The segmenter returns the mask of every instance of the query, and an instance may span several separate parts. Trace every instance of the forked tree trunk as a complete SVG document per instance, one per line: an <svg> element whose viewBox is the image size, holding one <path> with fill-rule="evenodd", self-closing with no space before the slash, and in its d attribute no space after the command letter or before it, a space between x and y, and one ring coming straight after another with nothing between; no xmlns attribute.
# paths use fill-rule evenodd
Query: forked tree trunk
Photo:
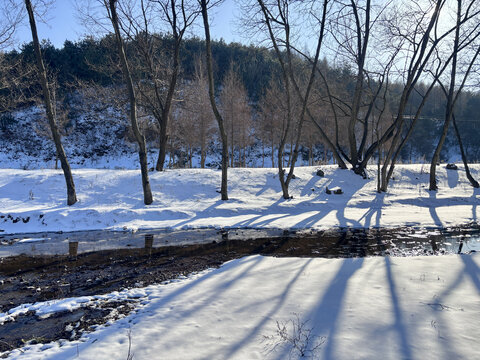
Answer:
<svg viewBox="0 0 480 360"><path fill-rule="evenodd" d="M77 201L75 187L71 170L63 147L61 142L61 138L57 126L51 100L50 92L48 88L47 73L43 61L38 36L32 5L30 0L25 0L26 9L27 9L34 47L38 70L38 75L42 89L46 112L52 135L56 149L56 153L60 161L67 187L67 205L74 205Z"/></svg>
<svg viewBox="0 0 480 360"><path fill-rule="evenodd" d="M136 98L132 79L127 60L119 28L117 12L116 11L116 0L109 0L109 4L111 20L114 29L117 45L119 55L122 67L123 74L125 78L130 104L130 117L132 129L139 147L139 156L142 178L142 182L144 197L144 204L149 205L153 202L153 198L149 181L147 155L145 138L140 132L137 119Z"/></svg>

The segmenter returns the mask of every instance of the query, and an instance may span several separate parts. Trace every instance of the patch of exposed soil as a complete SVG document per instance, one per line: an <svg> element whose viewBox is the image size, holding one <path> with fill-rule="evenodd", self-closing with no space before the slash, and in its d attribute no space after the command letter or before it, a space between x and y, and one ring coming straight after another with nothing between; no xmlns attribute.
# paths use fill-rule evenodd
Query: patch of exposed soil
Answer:
<svg viewBox="0 0 480 360"><path fill-rule="evenodd" d="M135 307L135 303L126 301L120 302L106 302L98 306L81 308L71 311L67 311L55 313L48 317L44 318L40 318L31 312L16 317L15 321L7 322L1 326L0 352L6 352L15 348L20 348L25 345L41 343L47 343L61 339L70 340L75 340L81 337L84 331L88 331L92 330L97 326L103 324L108 320L116 320L125 315L129 314Z"/></svg>

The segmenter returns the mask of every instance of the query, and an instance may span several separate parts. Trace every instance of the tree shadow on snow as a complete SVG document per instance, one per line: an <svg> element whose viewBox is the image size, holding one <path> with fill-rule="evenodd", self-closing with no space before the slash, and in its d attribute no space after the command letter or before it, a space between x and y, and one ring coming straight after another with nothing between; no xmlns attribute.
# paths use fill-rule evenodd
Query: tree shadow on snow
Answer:
<svg viewBox="0 0 480 360"><path fill-rule="evenodd" d="M344 228L351 227L362 227L361 223L357 220L346 217L345 212L348 208L348 204L357 192L366 185L366 180L362 179L357 175L350 171L345 170L339 173L336 171L332 177L326 177L322 178L314 176L301 191L301 196L306 196L309 194L316 197L314 199L310 198L309 200L315 213L303 219L295 224L295 228L305 228L312 227L319 223L332 212L336 212L337 226ZM339 187L343 190L343 194L326 194L326 187L327 188ZM319 190L312 193L312 188Z"/></svg>
<svg viewBox="0 0 480 360"><path fill-rule="evenodd" d="M397 203L412 206L428 208L431 217L435 225L439 227L444 227L443 223L437 213L437 208L444 207L451 205L451 199L437 199L437 191L428 191L428 198L422 197L406 199L400 199L396 201ZM457 197L455 201L460 201L461 198Z"/></svg>
<svg viewBox="0 0 480 360"><path fill-rule="evenodd" d="M477 291L480 295L480 269L477 264L473 261L471 256L469 255L463 255L461 256L460 256L464 264L466 272L465 272L469 277L470 279L477 289Z"/></svg>
<svg viewBox="0 0 480 360"><path fill-rule="evenodd" d="M136 323L142 322L143 318L148 318L157 309L172 308L176 301L183 296L188 296L195 292L198 286L214 278L217 280L215 290L207 294L207 298L198 297L197 304L190 309L183 311L182 318L189 318L195 313L210 305L214 301L227 291L239 281L249 275L260 263L264 258L260 256L255 256L234 260L224 264L219 268L182 285L177 289L163 297L151 300L147 306L142 310L143 314L138 317L135 322L128 323L128 329L134 327ZM168 328L154 327L150 329L149 336L153 339L159 339L165 342L169 334L175 332L174 330L179 323L171 321ZM79 345L77 349L67 349L63 352L54 355L50 360L62 360L66 358L71 358L78 357L78 353L82 353L83 349L88 350L89 346L97 340L93 340ZM118 331L117 327L112 326L104 329L102 335L103 338L108 338L115 335ZM241 271L235 274L236 269L248 263L248 266ZM226 277L221 276L226 273ZM227 276L233 273L233 276ZM165 316L171 316L171 313Z"/></svg>
<svg viewBox="0 0 480 360"><path fill-rule="evenodd" d="M404 312L401 307L398 296L397 290L392 272L392 265L389 257L385 257L385 263L387 279L389 287L392 304L394 315L395 322L393 326L398 333L399 340L400 344L400 348L402 353L402 358L407 359L411 359L413 358L410 347L410 343L408 334L408 330L405 324L404 317Z"/></svg>
<svg viewBox="0 0 480 360"><path fill-rule="evenodd" d="M243 200L232 198L227 201L217 200L206 208L197 212L193 217L183 220L174 226L178 228L192 224L200 220L207 220L213 217L221 217L229 220L228 227L269 227L284 220L291 224L291 228L306 228L313 227L332 212L336 213L337 222L336 226L343 227L362 227L361 223L354 219L348 218L345 214L348 204L352 198L367 182L351 171L343 171L335 173L329 177L320 177L313 175L306 185L301 185L298 178L293 180L290 187L290 193L294 196L293 200L282 198L280 192L278 199L273 203L267 203L265 207L255 208ZM344 194L326 194L325 187L341 187ZM274 189L267 181L264 188L256 193L257 197L269 189ZM377 226L381 215L381 209L377 209ZM375 206L381 208L383 202L377 201ZM291 219L299 216L301 220ZM275 191L280 191L280 184ZM240 204L236 209L235 202ZM241 218L237 222L235 218ZM245 208L240 207L245 204Z"/></svg>
<svg viewBox="0 0 480 360"><path fill-rule="evenodd" d="M365 228L370 228L372 225L372 219L375 214L375 222L374 227L381 227L380 220L381 219L383 204L384 206L385 193L377 193L374 200L367 203L368 210L363 216L358 219L358 222L362 222L360 221L365 218L364 225Z"/></svg>
<svg viewBox="0 0 480 360"><path fill-rule="evenodd" d="M435 225L438 226L443 227L443 224L438 215L436 210L436 206L434 206L435 203L437 203L437 192L435 191L429 191L429 198L432 203L431 207L430 205L429 207L429 211L433 221L434 221Z"/></svg>
<svg viewBox="0 0 480 360"><path fill-rule="evenodd" d="M231 346L229 350L225 352L226 356L224 357L227 359L231 358L240 350L250 342L258 337L260 332L266 324L268 322L273 318L282 307L285 303L292 288L295 284L299 278L305 271L306 269L313 260L314 259L310 259L304 263L302 267L298 269L293 277L285 287L285 288L280 295L275 297L271 302L273 306L268 313L261 317L260 321L252 327L250 331L241 339ZM208 357L206 359L213 358L215 354L212 354L212 357Z"/></svg>
<svg viewBox="0 0 480 360"><path fill-rule="evenodd" d="M326 342L319 351L323 351L321 359L336 359L335 350L339 319L343 310L343 300L345 296L349 281L362 266L364 261L364 258L349 258L343 260L342 264L337 273L331 281L328 287L323 293L322 298L318 300L318 305L312 309L310 313L304 315L301 321L307 321L312 328L312 336L326 336ZM285 348L282 352L278 354L277 359L285 359L289 357L290 348Z"/></svg>

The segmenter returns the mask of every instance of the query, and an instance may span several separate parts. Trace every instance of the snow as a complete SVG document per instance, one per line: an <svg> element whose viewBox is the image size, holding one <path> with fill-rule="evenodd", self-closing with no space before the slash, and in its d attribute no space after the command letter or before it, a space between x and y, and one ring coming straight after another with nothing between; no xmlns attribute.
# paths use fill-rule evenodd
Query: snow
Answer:
<svg viewBox="0 0 480 360"><path fill-rule="evenodd" d="M469 255L455 255L420 257L377 257L346 259L246 257L227 262L220 267L159 284L100 295L52 300L18 306L0 314L0 325L32 312L43 318L62 312L117 301L136 301L136 310L128 316L100 325L76 341L62 340L46 344L28 345L9 353L8 359L127 359L130 341L134 359L297 359L300 355L290 342L282 342L277 329L286 326L286 337L294 336L292 326L304 324L299 335L310 334L310 341L296 343L300 349L305 344L306 358L325 359L474 359L479 357L480 314L480 254ZM456 171L445 170L445 164L437 168L438 192L428 192L428 165L397 165L387 194L376 194L375 166L368 169L368 180L334 166L297 167L290 188L293 199L282 200L277 169L243 168L229 169L229 201L220 201L220 171L211 169L180 169L149 173L155 202L149 206L144 205L136 145L124 139L128 120L123 113L108 106L102 110L98 105L82 110L74 122L75 131L65 135L63 141L73 172L79 202L67 207L65 183L61 170L53 170L55 160L53 143L35 131L41 115L38 107L32 107L14 112L15 122L0 134L0 257L24 253L61 254L67 251L69 241L79 241L78 252L144 245L142 236L134 240L133 235L154 234L157 242L173 245L218 238L218 229L238 229L239 237L251 238L253 234L282 234L283 229L319 230L342 227L365 228L408 228L403 231L411 240L437 234L441 228L478 223L479 189L472 188L465 177L463 165ZM262 163L260 148L249 149L247 164L256 167ZM208 151L208 164L215 168L219 163L219 152L214 142ZM149 167L154 166L158 151L151 142L148 155ZM473 176L479 180L480 165L471 165ZM332 190L342 188L343 194L325 194L326 187ZM317 168L325 171L325 178L316 176ZM106 237L102 230L119 231ZM199 166L198 152L193 159L194 166ZM411 227L419 229L415 234L409 231ZM52 232L64 231L55 238ZM232 230L229 239L236 237Z"/></svg>
<svg viewBox="0 0 480 360"><path fill-rule="evenodd" d="M62 340L47 344L28 345L9 353L8 359L127 359L129 344L136 359L272 359L299 358L298 348L304 345L308 357L323 359L472 359L480 354L480 324L477 320L480 309L480 254L419 257L377 257L346 259L246 257L228 262L220 267L162 284L103 295L54 300L35 304L23 304L0 315L0 325L30 311L45 317L60 311L70 311L96 302L123 299L140 299L136 311L119 320L99 326L76 341ZM423 233L446 227L478 223L477 211L479 191L468 184L461 165L458 172L438 167L438 192L428 192L428 176L425 165L398 165L387 193L377 194L375 172L369 169L369 179L362 179L351 171L329 166L297 168L289 190L294 199L282 200L276 169L229 169L229 201L221 201L219 193L221 171L208 169L188 169L149 173L155 202L148 207L143 204L140 171L133 170L77 169L73 171L79 202L68 207L62 171L49 169L29 170L0 169L0 233L5 234L108 229L131 232L152 229L172 230L238 228L243 229L323 229L339 227L421 227ZM278 329L286 326L285 338L293 335L292 325L301 325L300 335L310 334L309 342L282 342ZM30 236L21 246L41 246L40 236ZM341 187L343 194L325 194L325 187ZM473 176L479 178L480 165L472 165ZM319 167L325 172L325 177L315 176Z"/></svg>
<svg viewBox="0 0 480 360"><path fill-rule="evenodd" d="M205 359L273 359L300 358L290 342L282 343L277 335L277 322L281 325L297 319L304 324L302 332L311 330L307 351L324 340L322 345L310 353L311 358L326 359L473 359L478 357L480 325L477 320L480 309L480 256L476 254L429 257L394 258L382 257L345 259L276 258L252 256L230 261L218 269L206 271L169 284L150 286L146 292L143 304L136 312L110 325L97 327L95 331L84 335L79 341L32 345L12 352L9 359L127 359L130 335L134 359ZM291 336L291 327L286 327Z"/></svg>
<svg viewBox="0 0 480 360"><path fill-rule="evenodd" d="M229 201L221 201L218 193L221 174L219 170L203 169L180 169L149 173L155 203L149 206L144 206L140 172L136 170L78 169L73 171L78 200L74 206L67 206L65 184L61 170L44 169L30 170L0 169L0 228L4 234L56 231L76 231L106 229L135 231L142 229L245 228L268 229L323 229L335 227L350 227L359 228L411 226L421 228L439 228L476 223L479 190L470 186L460 165L459 171L446 170L444 166L438 168L438 192L428 191L428 174L424 165L397 165L388 193L377 194L375 171L369 170L369 179L363 179L349 170L341 170L334 166L320 166L325 172L325 177L316 176L317 167L299 167L295 170L296 178L291 182L290 192L294 199L286 200L282 198L276 169L240 168L229 169ZM340 187L344 193L339 195L324 193L326 188ZM473 176L478 178L480 165L472 165Z"/></svg>
<svg viewBox="0 0 480 360"><path fill-rule="evenodd" d="M101 301L105 302L112 301L122 301L141 298L146 296L147 288L141 289L134 288L121 291L120 292L116 291L106 295L85 296L73 298L57 299L44 302L39 302L32 304L23 304L11 309L5 313L0 313L0 325L1 325L8 321L14 321L16 317L31 312L43 318L47 317L58 312L71 311L75 310L79 308L97 303Z"/></svg>

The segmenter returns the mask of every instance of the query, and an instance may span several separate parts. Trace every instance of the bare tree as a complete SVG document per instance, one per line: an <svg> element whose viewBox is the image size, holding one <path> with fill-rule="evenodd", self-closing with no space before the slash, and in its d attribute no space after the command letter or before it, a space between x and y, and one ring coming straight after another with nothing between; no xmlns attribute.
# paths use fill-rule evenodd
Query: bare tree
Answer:
<svg viewBox="0 0 480 360"><path fill-rule="evenodd" d="M480 39L480 7L477 1L472 0L464 2L461 0L457 0L456 19L455 34L453 38L453 45L451 49L452 57L449 78L449 83L448 87L442 85L447 100L444 122L441 135L431 161L430 170L430 179L429 190L438 190L436 179L436 167L439 160L441 150L447 136L449 125L453 118L455 106L471 72L472 68L476 63L480 53L480 44L478 40ZM478 183L470 176L469 179L474 186L478 187ZM458 139L459 137L457 126L455 126ZM459 62L460 54L463 61ZM469 174L468 165L466 169ZM463 158L465 163L465 155Z"/></svg>
<svg viewBox="0 0 480 360"><path fill-rule="evenodd" d="M0 50L4 50L10 45L14 39L16 29L22 21L23 15L20 4L14 0L4 0L0 6Z"/></svg>
<svg viewBox="0 0 480 360"><path fill-rule="evenodd" d="M126 82L127 90L130 103L130 107L129 111L132 129L139 147L139 155L142 178L142 182L144 197L144 201L145 205L149 205L153 202L153 198L149 181L148 170L146 143L144 135L140 131L137 118L137 104L135 91L126 55L120 30L119 22L116 5L117 5L117 0L110 0L104 3L109 13L109 17L113 26L119 55L122 67L123 74Z"/></svg>
<svg viewBox="0 0 480 360"><path fill-rule="evenodd" d="M467 178L471 184L474 188L479 188L480 186L480 185L477 180L475 180L471 173L468 163L467 156L464 147L462 139L457 124L454 113L453 115L452 113L452 119L456 136L459 146L461 153L461 157L464 164L466 174Z"/></svg>
<svg viewBox="0 0 480 360"><path fill-rule="evenodd" d="M4 0L0 5L0 100L0 115L11 116L11 112L16 109L18 105L24 101L26 96L22 85L28 81L27 78L31 76L34 71L33 67L22 62L22 56L18 55L13 57L11 56L7 59L6 50L15 43L15 37L17 28L21 25L24 17L24 10L22 2L14 0Z"/></svg>
<svg viewBox="0 0 480 360"><path fill-rule="evenodd" d="M51 95L47 78L47 73L43 61L36 25L34 11L30 0L25 0L25 4L29 19L30 27L32 35L38 71L38 75L43 94L43 99L45 104L45 108L51 131L52 136L56 147L56 151L61 163L67 187L67 205L74 205L77 201L75 187L71 170L62 144L61 139L56 122L54 109L52 105Z"/></svg>
<svg viewBox="0 0 480 360"><path fill-rule="evenodd" d="M454 27L448 27L440 30L440 16L446 1L441 0L428 4L412 0L412 6L406 6L399 8L393 7L391 12L388 12L383 22L391 44L398 52L398 57L400 61L394 60L394 64L399 67L399 74L403 80L401 93L395 109L395 117L392 123L366 151L363 162L370 158L379 146L389 143L385 153L381 170L381 191L386 191L395 166L398 155L410 136L425 104L438 78L444 71L451 58L445 59L439 55L439 50L443 41L454 31ZM426 91L421 95L422 99L414 114L405 114L413 93L418 93L417 85L421 79L429 74L433 74ZM406 124L408 119L412 119L410 125Z"/></svg>
<svg viewBox="0 0 480 360"><path fill-rule="evenodd" d="M12 111L16 109L18 105L23 103L26 99L26 95L24 91L24 85L30 81L33 73L35 72L32 66L23 62L20 55L13 59L11 58L7 60L5 54L0 51L0 114L1 116L5 115L10 116Z"/></svg>
<svg viewBox="0 0 480 360"><path fill-rule="evenodd" d="M156 165L156 171L162 171L164 166L166 151L168 123L180 71L180 53L185 33L200 13L196 0L140 0L138 4L134 2L122 3L121 10L127 24L123 29L140 56L136 63L142 76L137 85L139 96L139 104L155 117L159 126L159 154ZM168 35L162 38L161 33Z"/></svg>
<svg viewBox="0 0 480 360"><path fill-rule="evenodd" d="M214 135L213 120L212 113L210 109L210 101L208 95L208 84L203 63L200 57L195 59L195 72L193 80L190 84L184 86L182 92L184 95L178 105L178 125L185 129L185 142L190 144L190 148L200 148L200 167L204 169L206 160L207 148Z"/></svg>
<svg viewBox="0 0 480 360"><path fill-rule="evenodd" d="M369 159L365 155L371 134L375 131L370 126L373 122L372 116L376 107L381 106L383 88L387 82L386 76L398 52L396 48L389 49L381 48L379 39L377 35L382 17L386 9L391 5L392 1L356 0L339 0L333 3L327 31L331 40L329 45L334 56L334 60L351 70L351 74L344 80L349 82L348 86L339 87L329 83L327 69L318 68L326 93L333 117L335 130L334 137L335 147L345 160L351 164L354 171L358 174L365 176L365 168ZM341 141L340 131L345 129L346 144Z"/></svg>
<svg viewBox="0 0 480 360"><path fill-rule="evenodd" d="M454 58L454 52L444 53L443 49L448 39L456 32L457 24L444 23L443 18L448 18L449 12L445 1L440 0L431 4L420 3L414 2L415 6L403 11L395 9L385 21L388 33L391 37L391 43L396 45L401 55L403 66L400 71L404 79L401 95L397 105L395 118L391 125L382 135L377 142L372 144L367 151L368 156L378 146L390 142L385 155L381 172L381 191L386 191L395 166L396 161L400 152L413 132L414 127L420 117L423 108L430 94ZM413 93L420 96L421 100L414 113L407 115L406 110ZM424 92L420 93L418 83L422 79L430 81ZM471 13L461 19L461 24L467 21L474 15ZM410 124L406 124L408 119L412 119Z"/></svg>
<svg viewBox="0 0 480 360"><path fill-rule="evenodd" d="M271 161L272 167L275 167L275 147L279 142L285 126L287 110L285 107L286 102L285 98L285 94L278 83L272 79L267 88L264 95L260 100L259 105L258 117L256 123L256 133L260 138L262 145L269 144L271 152ZM263 157L265 152L263 151Z"/></svg>
<svg viewBox="0 0 480 360"><path fill-rule="evenodd" d="M300 5L287 0L277 1L268 1L258 0L257 26L266 31L282 70L282 78L286 96L286 106L287 110L286 123L278 148L278 160L279 178L284 199L290 199L288 188L294 174L294 170L299 150L302 127L308 112L308 105L315 78L319 56L323 41L327 11L329 0L324 0L322 3L320 16L312 11L308 11L318 25L317 39L315 52L313 57L306 56L311 64L304 87L301 80L295 73L294 54L302 54L292 45L292 21L291 14L296 12L291 8ZM283 153L289 137L293 135L292 142L291 155L289 171L286 176L282 163ZM294 114L294 104L297 100L300 105L299 111Z"/></svg>
<svg viewBox="0 0 480 360"><path fill-rule="evenodd" d="M50 74L49 88L51 96L53 114L56 121L58 131L61 137L67 136L68 114L68 109L64 105L64 98L59 95L59 87L56 75ZM35 125L35 130L37 134L46 138L53 140L51 129L48 120L46 112L42 114L41 119ZM58 169L58 165L59 157L58 152L55 152L55 169ZM43 101L41 98L36 98L35 101L38 105L44 109L42 105Z"/></svg>
<svg viewBox="0 0 480 360"><path fill-rule="evenodd" d="M230 152L230 166L235 168L235 146L238 150L238 160L237 164L241 166L245 166L245 155L251 129L251 110L248 101L247 92L240 78L234 69L234 64L231 64L230 68L225 76L222 89L220 96L221 110L225 122L227 134L229 138Z"/></svg>
<svg viewBox="0 0 480 360"><path fill-rule="evenodd" d="M200 0L202 14L204 26L206 46L206 58L207 72L209 91L209 97L212 109L219 127L220 136L222 143L222 155L221 166L222 170L221 189L221 200L228 200L228 181L227 177L228 165L228 139L225 127L225 122L217 107L215 99L215 93L213 75L213 66L211 46L210 29L208 15L209 4L211 5L209 0Z"/></svg>

